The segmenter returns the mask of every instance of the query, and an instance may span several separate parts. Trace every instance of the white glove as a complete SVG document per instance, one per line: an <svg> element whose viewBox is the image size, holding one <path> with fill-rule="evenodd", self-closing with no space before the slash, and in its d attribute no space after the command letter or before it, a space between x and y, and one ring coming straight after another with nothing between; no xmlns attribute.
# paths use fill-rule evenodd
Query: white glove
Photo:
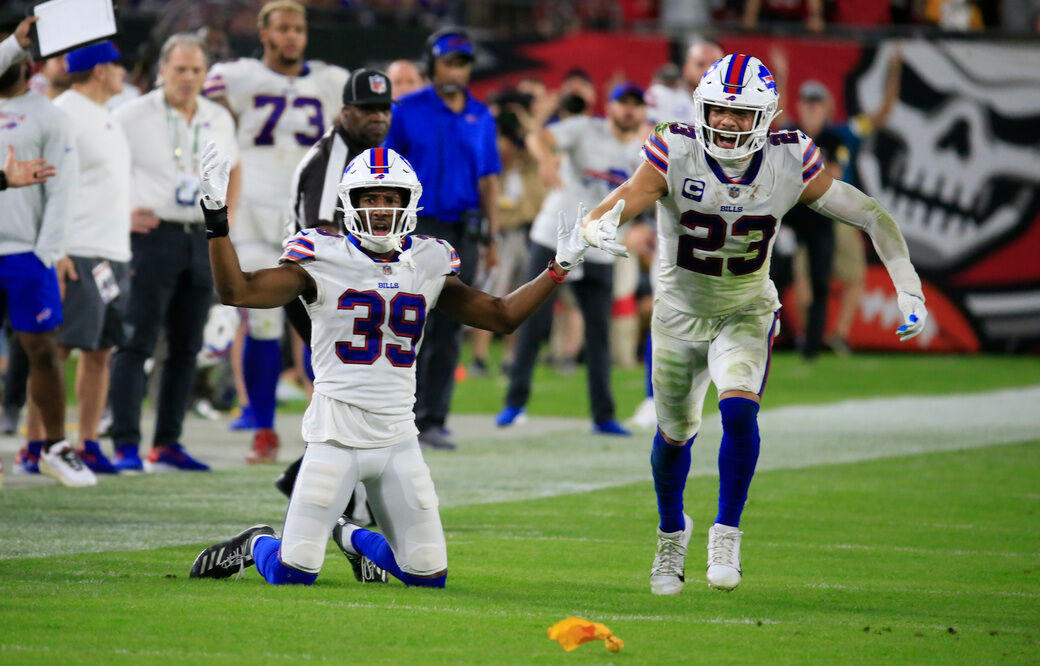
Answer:
<svg viewBox="0 0 1040 666"><path fill-rule="evenodd" d="M598 219L589 221L583 228L583 235L588 244L601 249L613 255L627 257L629 252L624 245L616 241L616 237L621 215L625 205L625 199L620 199L613 208Z"/></svg>
<svg viewBox="0 0 1040 666"><path fill-rule="evenodd" d="M578 264L582 263L584 254L590 246L583 236L582 229L582 220L587 212L583 205L579 203L577 216L573 224L568 223L565 213L561 211L559 215L558 230L558 239L555 260L560 267L568 271L573 270Z"/></svg>
<svg viewBox="0 0 1040 666"><path fill-rule="evenodd" d="M203 194L202 204L209 210L218 210L225 207L231 167L231 157L220 155L215 142L211 140L205 146L200 161L200 187Z"/></svg>
<svg viewBox="0 0 1040 666"><path fill-rule="evenodd" d="M902 313L906 323L898 328L896 332L901 341L906 341L915 337L923 331L928 314L924 302L920 297L904 292L899 292L897 296L898 307Z"/></svg>

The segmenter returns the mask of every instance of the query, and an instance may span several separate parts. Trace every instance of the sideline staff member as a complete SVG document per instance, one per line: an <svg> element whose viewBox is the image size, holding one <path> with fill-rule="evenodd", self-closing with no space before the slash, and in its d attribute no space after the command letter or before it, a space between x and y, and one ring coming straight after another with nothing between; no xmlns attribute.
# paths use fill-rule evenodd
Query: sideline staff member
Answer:
<svg viewBox="0 0 1040 666"><path fill-rule="evenodd" d="M139 456L141 404L145 393L144 363L153 353L161 325L165 325L169 350L161 375L153 447L147 458L149 472L157 468L206 471L209 467L186 454L179 440L212 295L211 274L199 192L198 165L202 147L212 140L236 165L231 174L230 202L237 201L239 174L233 119L225 108L200 96L206 72L206 55L200 40L191 34L175 34L161 48L159 72L164 86L126 104L114 114L124 127L131 149L132 273L127 317L128 339L113 358L110 397L113 414L111 432L116 451L116 468L140 472L144 466Z"/></svg>
<svg viewBox="0 0 1040 666"><path fill-rule="evenodd" d="M415 168L423 189L424 207L415 232L448 241L457 251L461 261L460 279L467 284L473 284L478 261L478 239L481 234L479 222L481 213L488 218L488 233L493 237L497 230L496 212L501 164L497 143L496 121L486 106L475 99L467 89L474 59L472 43L464 30L447 28L431 35L426 44L426 66L432 85L402 98L394 112L390 132L384 145L405 157ZM454 385L454 373L460 350L460 323L434 310L431 314L425 330L425 339L418 357L415 413L420 445L432 448L455 449L456 445L449 440L444 425L449 411ZM494 263L494 251L489 247L489 265Z"/></svg>

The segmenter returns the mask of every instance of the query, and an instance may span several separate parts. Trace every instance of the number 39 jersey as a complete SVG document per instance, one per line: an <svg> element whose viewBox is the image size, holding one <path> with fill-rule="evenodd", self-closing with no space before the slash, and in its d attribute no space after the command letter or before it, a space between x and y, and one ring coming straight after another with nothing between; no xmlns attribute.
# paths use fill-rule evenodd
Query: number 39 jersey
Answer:
<svg viewBox="0 0 1040 666"><path fill-rule="evenodd" d="M770 253L781 218L797 202L805 186L824 167L820 151L808 137L800 131L771 133L765 146L751 157L748 169L742 176L730 178L719 163L706 153L696 139L693 126L681 123L658 124L643 145L643 158L666 178L669 192L658 201L657 213L659 252L657 298L677 312L700 318L723 316L756 303L764 313L780 307L776 290L769 277Z"/></svg>
<svg viewBox="0 0 1040 666"><path fill-rule="evenodd" d="M315 392L390 421L411 419L416 387L415 361L428 313L435 307L446 277L459 273L460 262L455 250L443 240L417 235L405 237L403 255L386 262L374 259L361 250L357 239L311 229L301 231L287 240L280 262L296 262L311 275L317 286L317 298L306 306L312 321L311 350Z"/></svg>
<svg viewBox="0 0 1040 666"><path fill-rule="evenodd" d="M335 119L341 107L341 96L348 74L344 69L316 61L306 62L299 77L289 77L275 72L256 59L245 58L215 65L210 70L202 92L209 98L225 97L237 120L237 138L241 154L243 203L277 210L270 234L264 233L262 240L280 243L284 225L284 215L288 213L291 180L297 166L311 145L321 138L329 123Z"/></svg>

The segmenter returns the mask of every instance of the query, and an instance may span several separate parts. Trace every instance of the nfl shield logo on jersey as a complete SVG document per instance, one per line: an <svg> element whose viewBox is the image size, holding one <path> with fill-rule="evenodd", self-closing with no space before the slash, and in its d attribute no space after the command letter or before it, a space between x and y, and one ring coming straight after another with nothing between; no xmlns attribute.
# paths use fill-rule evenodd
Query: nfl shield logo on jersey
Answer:
<svg viewBox="0 0 1040 666"><path fill-rule="evenodd" d="M393 271L392 267L388 265L384 265L382 268L384 275L390 275L394 272Z"/></svg>
<svg viewBox="0 0 1040 666"><path fill-rule="evenodd" d="M728 192L730 197L735 199L739 197L741 192L741 187L733 185L728 188Z"/></svg>
<svg viewBox="0 0 1040 666"><path fill-rule="evenodd" d="M387 90L387 81L383 76L377 75L373 75L369 77L369 84L372 92L378 94L384 94Z"/></svg>

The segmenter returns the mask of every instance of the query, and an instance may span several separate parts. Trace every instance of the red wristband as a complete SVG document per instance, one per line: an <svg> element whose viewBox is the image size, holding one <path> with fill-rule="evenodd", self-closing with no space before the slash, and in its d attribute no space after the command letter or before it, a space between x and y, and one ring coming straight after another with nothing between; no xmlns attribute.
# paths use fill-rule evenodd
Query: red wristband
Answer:
<svg viewBox="0 0 1040 666"><path fill-rule="evenodd" d="M562 284L566 279L567 275L565 274L561 275L554 270L554 261L550 260L547 268L547 272L549 276L554 282L556 284Z"/></svg>

